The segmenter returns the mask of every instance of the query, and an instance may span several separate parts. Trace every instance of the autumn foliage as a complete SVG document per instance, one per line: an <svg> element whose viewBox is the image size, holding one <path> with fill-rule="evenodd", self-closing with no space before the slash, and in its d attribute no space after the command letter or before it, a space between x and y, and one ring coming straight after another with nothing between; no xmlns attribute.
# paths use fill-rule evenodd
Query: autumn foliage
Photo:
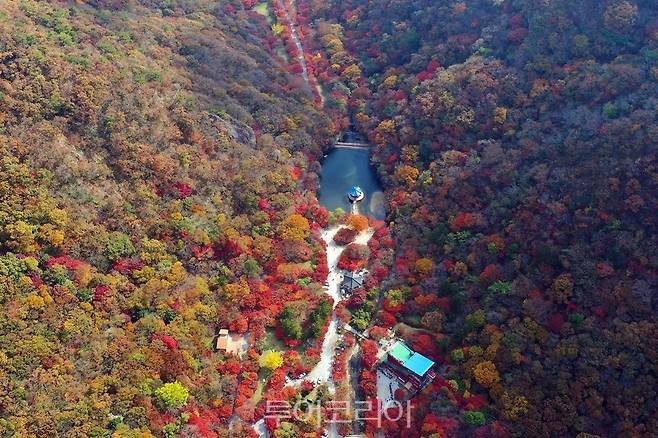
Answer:
<svg viewBox="0 0 658 438"><path fill-rule="evenodd" d="M434 381L422 391L393 390L395 399L412 398L411 427L392 421L364 424L359 432L388 437L651 436L658 427L655 411L656 364L656 153L658 77L658 11L651 0L579 1L315 1L206 0L49 2L0 2L0 369L0 432L4 436L172 437L256 437L252 424L266 416L268 401L284 401L376 400L378 343L392 334L437 363ZM370 161L383 186L386 220L331 213L317 201L319 159L344 130L355 129L370 143ZM289 384L317 365L332 315L369 334L350 363L354 337L343 333L331 367L333 385ZM320 232L331 224L342 224L333 241L344 248L338 267L347 270L367 269L364 285L338 304L323 289L328 273L326 247ZM263 425L276 438L322 435L320 423L268 418ZM370 227L374 236L366 243L356 237ZM342 437L354 432L349 421L338 428Z"/></svg>

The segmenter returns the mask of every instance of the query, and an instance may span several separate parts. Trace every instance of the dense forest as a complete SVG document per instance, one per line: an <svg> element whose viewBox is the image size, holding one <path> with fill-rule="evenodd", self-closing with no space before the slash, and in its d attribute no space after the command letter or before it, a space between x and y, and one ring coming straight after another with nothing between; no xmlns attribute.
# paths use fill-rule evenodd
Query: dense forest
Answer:
<svg viewBox="0 0 658 438"><path fill-rule="evenodd" d="M658 426L658 10L652 0L170 0L111 0L65 1L4 0L0 6L0 437L258 437L263 417L265 433L276 438L343 436L353 433L391 437L652 437ZM414 407L401 421L355 422L348 411L336 431L327 426L329 402L376 399L378 341L392 333L435 362L435 381L418 393L395 392ZM322 157L350 124L370 140L372 162L385 188L386 221L324 209L316 199ZM331 369L332 386L303 379L319 363L333 308L338 319L367 334L365 341L345 333ZM366 281L350 298L337 303L324 292L330 245L344 247L336 266L349 271L368 269ZM319 418L268 419L272 401L322 406ZM236 355L215 347L220 328L245 341L244 351ZM330 243L322 233L337 230Z"/></svg>
<svg viewBox="0 0 658 438"><path fill-rule="evenodd" d="M424 424L421 435L495 434L500 421L507 433L522 436L653 436L658 425L656 313L658 309L656 235L657 192L658 16L654 2L605 1L388 1L308 2L308 16L315 22L317 45L327 51L318 65L337 105L348 109L376 146L374 159L387 188L388 206L397 248L394 272L381 287L404 290L403 303L386 303L379 319L382 325L404 324L424 330L437 345L437 357L460 388L454 399L432 387L423 394L416 420ZM464 410L464 392L485 396L487 402L479 408L489 426L469 429L453 422ZM325 74L345 64L357 66L355 75L345 66L340 75ZM428 259L434 262L419 270L419 262Z"/></svg>
<svg viewBox="0 0 658 438"><path fill-rule="evenodd" d="M286 303L303 301L310 311L319 305L322 251L315 230L328 219L310 191L317 185L308 169L324 142L331 142L333 123L319 111L282 62L260 47L259 35L268 30L226 13L230 5L198 2L177 5L100 2L86 5L61 2L7 1L0 8L0 146L2 153L0 180L0 227L1 231L0 285L0 428L2 436L170 436L185 428L222 430L235 407L244 406L242 416L251 419L254 407L243 401L253 395L258 363L259 340ZM238 333L250 330L253 346L243 363L212 353L211 345L218 326L229 326Z"/></svg>

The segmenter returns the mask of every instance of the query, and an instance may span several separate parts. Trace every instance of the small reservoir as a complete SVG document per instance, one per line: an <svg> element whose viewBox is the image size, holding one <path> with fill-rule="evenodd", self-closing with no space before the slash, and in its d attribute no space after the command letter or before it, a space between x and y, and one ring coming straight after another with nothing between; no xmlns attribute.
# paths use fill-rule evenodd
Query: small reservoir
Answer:
<svg viewBox="0 0 658 438"><path fill-rule="evenodd" d="M348 199L347 194L351 187L358 186L365 192L365 198L358 203L358 213L381 220L385 219L385 211L384 194L377 178L375 170L370 164L370 150L365 148L337 147L330 151L328 155L323 159L321 168L319 198L320 204L332 211L337 208L341 208L346 211L350 211L352 207Z"/></svg>

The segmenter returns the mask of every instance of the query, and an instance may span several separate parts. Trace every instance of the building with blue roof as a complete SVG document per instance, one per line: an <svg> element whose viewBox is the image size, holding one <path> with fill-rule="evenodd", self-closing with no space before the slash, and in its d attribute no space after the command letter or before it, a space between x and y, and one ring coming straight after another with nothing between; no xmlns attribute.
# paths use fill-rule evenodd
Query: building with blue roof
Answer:
<svg viewBox="0 0 658 438"><path fill-rule="evenodd" d="M357 202L363 200L365 195L362 189L358 186L352 186L348 191L347 195L349 200L352 202Z"/></svg>
<svg viewBox="0 0 658 438"><path fill-rule="evenodd" d="M416 352L414 352L408 360L404 363L404 367L413 372L417 375L422 377L431 369L434 364L434 362L429 359L421 354Z"/></svg>
<svg viewBox="0 0 658 438"><path fill-rule="evenodd" d="M436 363L423 355L414 351L401 341L397 341L386 353L382 364L388 372L392 373L410 392L417 392L429 384L436 376L432 368Z"/></svg>

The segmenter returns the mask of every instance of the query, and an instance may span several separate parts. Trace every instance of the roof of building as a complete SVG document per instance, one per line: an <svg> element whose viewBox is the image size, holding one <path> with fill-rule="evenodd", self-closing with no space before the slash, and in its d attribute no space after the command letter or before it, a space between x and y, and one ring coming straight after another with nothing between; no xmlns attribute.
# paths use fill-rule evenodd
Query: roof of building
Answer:
<svg viewBox="0 0 658 438"><path fill-rule="evenodd" d="M217 337L215 342L215 346L216 350L228 353L239 355L244 351L245 351L247 346L246 341L246 335L235 333L229 333L229 329L220 329Z"/></svg>
<svg viewBox="0 0 658 438"><path fill-rule="evenodd" d="M414 352L410 358L404 363L404 366L420 376L424 376L427 371L435 364L431 360L419 353Z"/></svg>
<svg viewBox="0 0 658 438"><path fill-rule="evenodd" d="M348 194L348 195L355 198L363 195L363 190L358 186L353 186L349 189Z"/></svg>
<svg viewBox="0 0 658 438"><path fill-rule="evenodd" d="M216 343L216 349L219 350L226 350L228 349L229 339L228 335L221 335L217 338Z"/></svg>
<svg viewBox="0 0 658 438"><path fill-rule="evenodd" d="M401 363L405 363L409 359L414 352L408 348L403 342L398 342L389 350L389 354Z"/></svg>
<svg viewBox="0 0 658 438"><path fill-rule="evenodd" d="M434 362L423 355L412 350L402 342L398 342L389 350L388 354L402 364L407 369L420 376L424 376L427 372L434 364Z"/></svg>
<svg viewBox="0 0 658 438"><path fill-rule="evenodd" d="M343 274L343 279L341 282L341 288L347 289L351 291L352 290L357 289L363 287L364 277L362 273L347 272Z"/></svg>

